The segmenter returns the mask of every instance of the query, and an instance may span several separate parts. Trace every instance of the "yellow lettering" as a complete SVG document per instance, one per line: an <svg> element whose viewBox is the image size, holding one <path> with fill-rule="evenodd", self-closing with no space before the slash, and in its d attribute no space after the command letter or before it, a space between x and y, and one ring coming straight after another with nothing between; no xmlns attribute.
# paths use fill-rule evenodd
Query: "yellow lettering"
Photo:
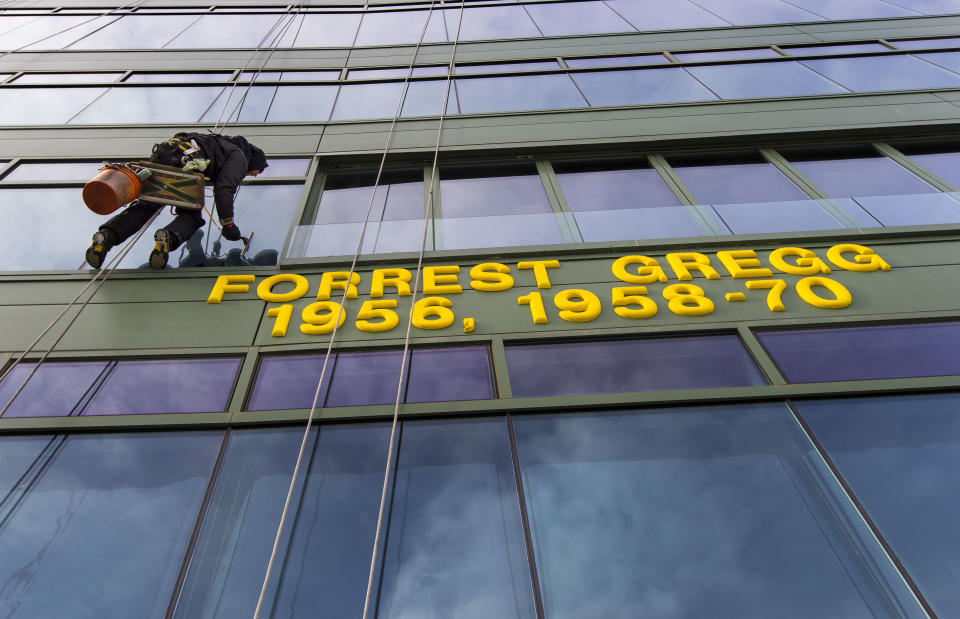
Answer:
<svg viewBox="0 0 960 619"><path fill-rule="evenodd" d="M514 286L514 279L508 274L512 271L508 266L500 263L484 263L474 266L470 271L470 275L472 279L470 283L471 287L477 290L484 291L501 291L509 289Z"/></svg>
<svg viewBox="0 0 960 619"><path fill-rule="evenodd" d="M424 294L439 294L462 293L462 287L457 283L460 267L456 265L444 265L433 267L424 267L423 272L423 290Z"/></svg>
<svg viewBox="0 0 960 619"><path fill-rule="evenodd" d="M762 263L756 258L757 254L755 250L749 249L741 249L743 250L719 251L715 254L733 278L763 277L769 277L773 275L772 270L765 268L755 268L762 267Z"/></svg>
<svg viewBox="0 0 960 619"><path fill-rule="evenodd" d="M288 304L278 306L267 310L267 316L276 318L271 334L272 337L282 337L286 334L293 311L293 306Z"/></svg>
<svg viewBox="0 0 960 619"><path fill-rule="evenodd" d="M363 303L357 315L355 324L358 330L369 332L382 332L390 330L399 324L399 317L397 313L390 308L397 308L398 304L397 299L382 299L378 300L368 300ZM381 320L374 322L370 321L371 318L378 318Z"/></svg>
<svg viewBox="0 0 960 619"><path fill-rule="evenodd" d="M547 268L559 268L560 264L558 260L544 260L542 261L524 261L517 264L518 270L532 269L534 274L535 280L539 289L547 289L551 287L551 283L547 274Z"/></svg>
<svg viewBox="0 0 960 619"><path fill-rule="evenodd" d="M421 329L441 329L449 326L454 322L455 318L453 311L449 309L454 304L449 300L442 297L425 297L415 302L412 312L412 325Z"/></svg>
<svg viewBox="0 0 960 619"><path fill-rule="evenodd" d="M356 286L360 283L362 277L357 273L352 273L345 271L323 272L316 299L319 301L326 301L330 299L332 290L335 289L345 290L345 299L354 299L358 297ZM348 275L350 280L349 288L347 284Z"/></svg>
<svg viewBox="0 0 960 619"><path fill-rule="evenodd" d="M832 247L828 250L827 255L828 259L835 265L846 270L864 272L870 272L878 270L891 270L890 265L886 262L870 248L865 246L853 244L840 244ZM855 253L853 262L846 260L843 255L845 253Z"/></svg>
<svg viewBox="0 0 960 619"><path fill-rule="evenodd" d="M693 280L690 270L700 271L706 279L720 279L721 277L710 265L709 258L704 254L693 252L685 252L683 253L667 253L666 258L677 277L680 281Z"/></svg>
<svg viewBox="0 0 960 619"><path fill-rule="evenodd" d="M798 275L813 275L821 273L831 273L831 269L813 252L805 248L791 247L783 247L775 250L771 253L769 258L771 265L779 271L784 273ZM788 256L798 257L793 265L784 259Z"/></svg>
<svg viewBox="0 0 960 619"><path fill-rule="evenodd" d="M632 255L619 258L612 264L612 272L615 277L622 281L630 283L643 284L657 282L667 282L668 278L656 259L640 255ZM644 266L639 267L636 274L629 273L626 269L626 267L634 264L639 264Z"/></svg>
<svg viewBox="0 0 960 619"><path fill-rule="evenodd" d="M301 275L290 273L283 273L271 276L261 281L257 288L257 294L260 299L268 302L285 303L299 298L305 295L309 289L309 283L306 278ZM294 289L285 293L277 293L273 292L273 288L276 284L285 282L294 283Z"/></svg>
<svg viewBox="0 0 960 619"><path fill-rule="evenodd" d="M372 272L372 277L370 295L373 298L379 298L384 296L384 288L388 286L395 288L399 296L407 296L411 295L409 283L413 277L409 270L401 268L388 268L386 269L377 269Z"/></svg>
<svg viewBox="0 0 960 619"><path fill-rule="evenodd" d="M217 304L221 302L226 292L245 292L249 291L249 285L246 285L255 281L255 276L251 274L237 274L235 275L220 275L217 279L206 302L209 304Z"/></svg>
<svg viewBox="0 0 960 619"><path fill-rule="evenodd" d="M342 311L339 303L331 301L322 301L309 304L303 308L301 315L302 323L299 328L306 335L320 335L330 333L344 324L346 317L346 312Z"/></svg>

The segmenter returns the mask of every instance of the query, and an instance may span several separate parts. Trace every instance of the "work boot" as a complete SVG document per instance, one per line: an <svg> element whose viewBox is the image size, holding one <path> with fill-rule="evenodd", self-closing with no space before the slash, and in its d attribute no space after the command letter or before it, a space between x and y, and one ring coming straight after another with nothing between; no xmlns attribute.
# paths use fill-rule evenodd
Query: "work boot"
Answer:
<svg viewBox="0 0 960 619"><path fill-rule="evenodd" d="M93 235L91 244L86 251L85 257L88 264L95 269L100 269L105 261L105 256L110 249L116 244L117 238L115 233L109 229L100 229Z"/></svg>
<svg viewBox="0 0 960 619"><path fill-rule="evenodd" d="M154 238L156 242L155 247L152 251L149 257L150 268L161 269L167 265L169 252L175 241L172 233L164 229L160 229L155 233Z"/></svg>

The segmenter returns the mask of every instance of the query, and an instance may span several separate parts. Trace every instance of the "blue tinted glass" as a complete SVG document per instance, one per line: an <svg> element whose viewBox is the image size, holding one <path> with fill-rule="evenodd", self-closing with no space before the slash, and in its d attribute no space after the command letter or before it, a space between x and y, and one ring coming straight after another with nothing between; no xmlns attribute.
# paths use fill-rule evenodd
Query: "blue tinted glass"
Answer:
<svg viewBox="0 0 960 619"><path fill-rule="evenodd" d="M261 46L269 48L284 31L284 26L292 17L279 14L262 15L212 14L203 16L164 46L166 48L254 48Z"/></svg>
<svg viewBox="0 0 960 619"><path fill-rule="evenodd" d="M485 347L467 347L427 349L413 349L409 372L409 377L405 401L409 403L422 402L485 399L494 398L493 380L489 350Z"/></svg>
<svg viewBox="0 0 960 619"><path fill-rule="evenodd" d="M523 213L551 212L552 208L547 197L542 181L533 167L515 168L479 167L475 169L442 168L440 186L443 213L446 218L466 217L482 215L504 215Z"/></svg>
<svg viewBox="0 0 960 619"><path fill-rule="evenodd" d="M159 413L214 412L225 411L240 364L240 358L178 359L143 361L118 361L83 412L84 415Z"/></svg>
<svg viewBox="0 0 960 619"><path fill-rule="evenodd" d="M602 2L593 0L592 2L568 2L549 5L539 4L528 4L526 8L544 35L549 36L601 33L612 33L634 31L633 27Z"/></svg>
<svg viewBox="0 0 960 619"><path fill-rule="evenodd" d="M796 62L768 62L761 63L717 65L686 67L687 71L724 99L796 96L822 94L847 93L846 89L827 79Z"/></svg>
<svg viewBox="0 0 960 619"><path fill-rule="evenodd" d="M877 196L852 198L876 219L885 226L950 224L960 222L960 194L952 193L929 194L902 196Z"/></svg>
<svg viewBox="0 0 960 619"><path fill-rule="evenodd" d="M94 84L116 82L124 73L93 72L89 73L29 73L23 74L16 78L13 82L19 85L34 84L45 84L90 83Z"/></svg>
<svg viewBox="0 0 960 619"><path fill-rule="evenodd" d="M383 404L395 404L401 370L402 350L343 353L338 354L325 407ZM401 401L403 401L403 391L401 391Z"/></svg>
<svg viewBox="0 0 960 619"><path fill-rule="evenodd" d="M950 72L914 57L906 55L873 56L808 60L801 61L804 65L856 92L934 88L951 88L960 86L960 75Z"/></svg>
<svg viewBox="0 0 960 619"><path fill-rule="evenodd" d="M87 181L96 176L102 167L102 162L53 163L47 162L39 163L21 162L9 173L4 176L2 181L30 181L39 180L44 181L48 180L59 181Z"/></svg>
<svg viewBox="0 0 960 619"><path fill-rule="evenodd" d="M63 124L108 90L104 88L88 88L80 87L67 90L54 88L24 88L20 89L8 88L0 89L0 124L6 125L41 124Z"/></svg>
<svg viewBox="0 0 960 619"><path fill-rule="evenodd" d="M415 44L420 41L423 35L423 42L442 42L447 40L447 35L444 27L442 15L439 11L434 11L430 17L429 24L424 33L424 23L428 16L429 11L399 11L377 12L368 11L364 13L355 44L359 46L370 45L382 45Z"/></svg>
<svg viewBox="0 0 960 619"><path fill-rule="evenodd" d="M360 14L354 13L315 13L304 16L302 23L298 21L295 42L296 47L347 47L353 44L361 18Z"/></svg>
<svg viewBox="0 0 960 619"><path fill-rule="evenodd" d="M541 34L522 6L492 6L488 7L464 8L459 34L459 41L475 40L532 37L537 37ZM446 15L447 27L451 40L455 39L456 30L459 19L459 10L447 10Z"/></svg>
<svg viewBox="0 0 960 619"><path fill-rule="evenodd" d="M917 16L921 13L896 6L881 0L788 0L793 4L830 20L882 18L886 17Z"/></svg>
<svg viewBox="0 0 960 619"><path fill-rule="evenodd" d="M226 86L210 106L202 117L200 122L263 122L277 91L277 86L253 86L249 88L243 84L233 86Z"/></svg>
<svg viewBox="0 0 960 619"><path fill-rule="evenodd" d="M797 22L822 21L822 17L793 5L779 0L695 0L698 5L735 25L766 24Z"/></svg>
<svg viewBox="0 0 960 619"><path fill-rule="evenodd" d="M126 15L115 22L70 45L69 49L156 49L161 47L201 17L197 15Z"/></svg>
<svg viewBox="0 0 960 619"><path fill-rule="evenodd" d="M940 48L960 47L960 38L935 38L933 39L897 40L889 41L899 48L906 49L917 49Z"/></svg>
<svg viewBox="0 0 960 619"><path fill-rule="evenodd" d="M287 527L293 532L283 536L264 609L274 609L271 616L297 617L303 615L338 617L360 616L362 610L384 472L390 427L378 423L361 426L323 426L319 434L312 432L298 486ZM175 614L179 618L230 619L253 616L304 429L300 428L265 430L242 430L233 432Z"/></svg>
<svg viewBox="0 0 960 619"><path fill-rule="evenodd" d="M104 221L102 217L79 205L78 188L38 188L25 189L0 189L0 219L6 229L18 229L18 234L7 234L0 252L0 270L24 270L77 269L83 261L84 251L90 242L89 235ZM83 234L79 231L90 231Z"/></svg>
<svg viewBox="0 0 960 619"><path fill-rule="evenodd" d="M292 121L324 121L328 119L339 87L334 85L297 86L285 85L278 88L267 117L267 121L271 122Z"/></svg>
<svg viewBox="0 0 960 619"><path fill-rule="evenodd" d="M558 619L633 618L641 608L645 615L664 617L858 617L921 614L877 545L782 404L743 405L606 414L515 416L514 421L518 452L547 618Z"/></svg>
<svg viewBox="0 0 960 619"><path fill-rule="evenodd" d="M727 227L735 234L747 234L754 233L838 229L846 227L825 209L818 200L795 200L791 201L716 205L712 207ZM870 222L869 217L864 227L877 225L876 221ZM841 200L834 203L840 204Z"/></svg>
<svg viewBox="0 0 960 619"><path fill-rule="evenodd" d="M818 329L758 333L759 338L790 382L798 383L824 381L879 379L960 374L960 355L956 354L960 341L960 323L942 323Z"/></svg>
<svg viewBox="0 0 960 619"><path fill-rule="evenodd" d="M878 157L853 157L841 159L806 160L790 160L796 168L832 197L892 195L903 195L925 193L931 193L935 191L931 186L891 159Z"/></svg>
<svg viewBox="0 0 960 619"><path fill-rule="evenodd" d="M846 44L790 47L791 46L779 46L784 51L793 56L829 55L834 54L841 54L878 51L889 51L890 48L878 43L863 43L859 44Z"/></svg>
<svg viewBox="0 0 960 619"><path fill-rule="evenodd" d="M788 200L801 200L808 197L771 163L742 163L744 164L686 166L674 164L673 169L701 203L706 204L749 203L754 202Z"/></svg>
<svg viewBox="0 0 960 619"><path fill-rule="evenodd" d="M409 617L456 617L466 619L518 619L535 617L520 518L514 469L504 419L431 422L404 422L383 569L377 616L386 619Z"/></svg>
<svg viewBox="0 0 960 619"><path fill-rule="evenodd" d="M101 378L109 363L110 362L49 362L42 364L4 414L5 417L25 417L62 416L78 413L77 407L86 397L90 389ZM4 408L35 367L35 363L21 363L11 370L0 384L0 411Z"/></svg>
<svg viewBox="0 0 960 619"><path fill-rule="evenodd" d="M10 493L25 489L23 482L28 480L25 476L37 460L41 453L51 442L51 436L0 436L0 504L5 503Z"/></svg>
<svg viewBox="0 0 960 619"><path fill-rule="evenodd" d="M70 120L70 124L156 123L167 122L196 122L221 93L223 88L219 86L201 86L195 87L169 86L137 87L113 87L85 109Z"/></svg>
<svg viewBox="0 0 960 619"><path fill-rule="evenodd" d="M68 436L60 447L50 453L34 482L0 526L0 582L22 584L7 587L0 596L0 608L7 616L96 618L109 617L163 618L164 616L223 437L223 433L181 433Z"/></svg>
<svg viewBox="0 0 960 619"><path fill-rule="evenodd" d="M333 111L331 120L342 120L374 118L393 118L398 112L404 92L404 82L385 82L383 83L355 84L349 84L342 86ZM439 113L438 104L434 113Z"/></svg>
<svg viewBox="0 0 960 619"><path fill-rule="evenodd" d="M479 113L584 107L586 103L566 74L553 74L461 79L455 80L462 114Z"/></svg>
<svg viewBox="0 0 960 619"><path fill-rule="evenodd" d="M688 0L647 0L640 2L633 0L607 0L607 4L625 18L631 22L634 27L641 31L661 30L679 28L692 28L722 26L729 26L729 22Z"/></svg>
<svg viewBox="0 0 960 619"><path fill-rule="evenodd" d="M931 153L925 154L912 154L906 149L907 154L915 161L925 168L933 172L956 187L960 187L960 152Z"/></svg>
<svg viewBox="0 0 960 619"><path fill-rule="evenodd" d="M649 55L626 56L599 57L585 58L566 58L564 59L568 66L572 68L585 68L640 65L663 64L668 64L671 62L662 54L647 54Z"/></svg>
<svg viewBox="0 0 960 619"><path fill-rule="evenodd" d="M568 166L554 165L565 198L570 209L575 212L668 206L681 204L678 199L655 170L649 168L617 169L582 172L561 172L565 169L576 169L576 165Z"/></svg>
<svg viewBox="0 0 960 619"><path fill-rule="evenodd" d="M417 116L440 115L448 85L447 80L430 80L426 81L410 81L404 100L401 116ZM447 114L458 114L457 100L455 94L451 93L447 100Z"/></svg>
<svg viewBox="0 0 960 619"><path fill-rule="evenodd" d="M739 49L731 50L722 50L703 52L674 52L673 56L682 62L699 62L740 59L782 57L770 47L766 48Z"/></svg>
<svg viewBox="0 0 960 619"><path fill-rule="evenodd" d="M858 499L937 614L944 617L960 614L960 590L955 586L960 572L960 530L956 525L956 515L960 506L956 492L956 471L960 463L960 399L957 393L795 402L796 406Z"/></svg>
<svg viewBox="0 0 960 619"><path fill-rule="evenodd" d="M26 18L25 22L17 27L7 29L4 25L0 30L8 30L0 36L0 49L8 50L31 49L60 49L88 34L106 26L118 18L114 15L95 17L88 15L78 16L56 15L46 15L36 18ZM4 23L12 19L9 17L4 17Z"/></svg>
<svg viewBox="0 0 960 619"><path fill-rule="evenodd" d="M261 360L252 394L246 410L296 409L312 407L317 391L324 362L324 355L299 355L295 356L275 356L265 357ZM337 354L332 352L323 378L323 382L317 402L318 407L323 404Z"/></svg>
<svg viewBox="0 0 960 619"><path fill-rule="evenodd" d="M583 211L573 213L576 225L584 242L592 242L699 236L707 234L696 222L686 207L679 206L671 207L645 207L630 209Z"/></svg>
<svg viewBox="0 0 960 619"><path fill-rule="evenodd" d="M942 52L938 53L916 54L915 57L922 59L939 66L952 71L956 73L960 72L960 52Z"/></svg>
<svg viewBox="0 0 960 619"><path fill-rule="evenodd" d="M232 72L214 72L180 73L165 72L163 73L136 73L132 74L125 79L123 83L179 82L228 82L232 76Z"/></svg>
<svg viewBox="0 0 960 619"><path fill-rule="evenodd" d="M587 341L507 346L506 353L512 389L514 397L525 397L599 393L607 393L763 385L766 381L735 335L721 335L606 341Z"/></svg>
<svg viewBox="0 0 960 619"><path fill-rule="evenodd" d="M715 100L717 97L682 69L677 67L655 69L585 72L571 74L592 106L607 106L709 100Z"/></svg>
<svg viewBox="0 0 960 619"><path fill-rule="evenodd" d="M458 74L503 73L510 72L549 70L556 70L560 68L556 60L550 61L536 61L517 63L500 63L457 65L454 71Z"/></svg>

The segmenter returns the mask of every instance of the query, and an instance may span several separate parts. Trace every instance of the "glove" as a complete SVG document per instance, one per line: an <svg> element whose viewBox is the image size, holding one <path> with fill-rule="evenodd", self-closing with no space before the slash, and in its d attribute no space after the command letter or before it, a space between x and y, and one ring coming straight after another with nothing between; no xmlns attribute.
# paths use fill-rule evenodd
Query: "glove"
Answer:
<svg viewBox="0 0 960 619"><path fill-rule="evenodd" d="M232 219L223 222L222 233L224 238L230 241L237 241L241 239L241 233L238 227L234 224Z"/></svg>

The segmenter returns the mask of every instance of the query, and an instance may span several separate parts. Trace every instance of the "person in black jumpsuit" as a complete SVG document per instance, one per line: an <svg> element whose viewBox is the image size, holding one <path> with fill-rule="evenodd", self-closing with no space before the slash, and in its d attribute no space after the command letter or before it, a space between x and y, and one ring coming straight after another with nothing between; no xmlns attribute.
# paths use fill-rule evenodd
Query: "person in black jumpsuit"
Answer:
<svg viewBox="0 0 960 619"><path fill-rule="evenodd" d="M241 136L230 137L213 134L179 133L170 140L155 145L149 161L182 168L192 160L209 161L203 171L213 184L214 200L224 239L235 241L241 239L241 233L234 221L234 195L245 176L256 176L267 167L265 153ZM98 269L102 266L107 252L133 235L159 210L165 207L161 204L136 200L98 229L86 254L87 264ZM190 209L177 208L174 220L156 232L154 238L156 243L149 260L151 268L162 268L167 265L168 254L185 242L205 223L199 211Z"/></svg>

